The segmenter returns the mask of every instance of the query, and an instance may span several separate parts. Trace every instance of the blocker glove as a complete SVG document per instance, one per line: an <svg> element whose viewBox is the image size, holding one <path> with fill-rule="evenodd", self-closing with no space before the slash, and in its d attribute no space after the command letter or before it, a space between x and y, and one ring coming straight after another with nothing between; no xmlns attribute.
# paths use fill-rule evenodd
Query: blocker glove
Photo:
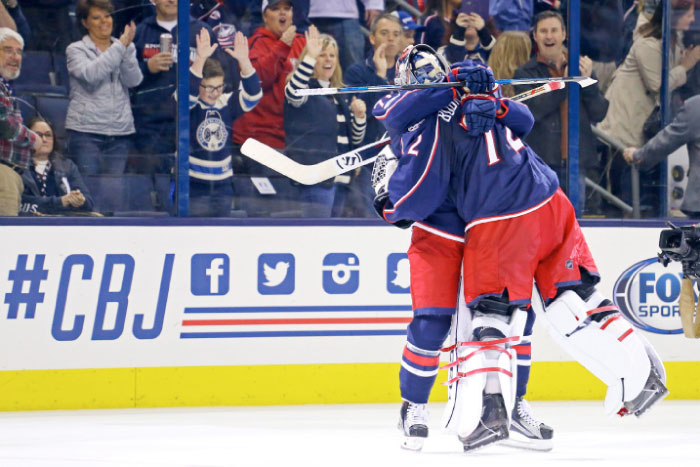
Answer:
<svg viewBox="0 0 700 467"><path fill-rule="evenodd" d="M453 65L451 70L447 77L447 82L465 81L468 92L472 94L481 94L490 92L494 89L495 85L494 77L491 69L474 63L470 64L466 62L461 62ZM462 88L462 92L467 92L467 89Z"/></svg>
<svg viewBox="0 0 700 467"><path fill-rule="evenodd" d="M470 95L463 98L462 103L462 108L463 116L460 125L472 136L477 136L490 130L495 123L497 112L500 107L500 100L488 95L484 95L472 96Z"/></svg>
<svg viewBox="0 0 700 467"><path fill-rule="evenodd" d="M382 191L374 198L373 205L375 210L380 218L384 219L384 208L389 199L389 195L388 191ZM402 229L407 229L412 225L414 221L409 219L403 219L396 221L391 224Z"/></svg>

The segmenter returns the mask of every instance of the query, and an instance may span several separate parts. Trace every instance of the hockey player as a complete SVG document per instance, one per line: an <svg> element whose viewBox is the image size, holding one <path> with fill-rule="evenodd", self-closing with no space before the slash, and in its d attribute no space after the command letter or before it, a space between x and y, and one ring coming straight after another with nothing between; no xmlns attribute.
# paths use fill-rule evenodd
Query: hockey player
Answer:
<svg viewBox="0 0 700 467"><path fill-rule="evenodd" d="M426 218L413 224L412 241L408 253L411 266L411 284L414 318L408 329L407 343L403 353L400 380L401 395L404 401L401 411L400 427L405 433L404 448L419 450L428 434L426 404L438 370L439 351L450 328L457 303L463 250L465 225L451 200L447 200L436 211ZM383 122L393 142L396 153L408 152L413 156L416 149L400 148L401 135L410 127L449 104L455 96L452 89L431 89L423 93L404 93L399 104L394 104L389 96L380 102L388 102L384 112L377 111L378 119ZM553 430L533 417L524 397L529 377L530 351L529 339L534 321L534 314L530 312L520 345L516 347L518 353L517 404L513 411L513 429L520 439L518 446L541 450L551 449ZM493 78L486 68L470 62L454 64L450 79L469 82L469 89L483 91L493 86ZM398 84L408 84L406 65L410 55L414 60L418 53L426 52L428 61L434 52L429 46L420 45L406 48L397 61L397 75L402 81ZM430 76L426 75L419 78L421 83L441 81L445 76L445 72ZM382 209L384 196L378 196L378 210ZM397 225L406 227L413 222L399 220ZM393 104L411 111L393 111ZM447 71L448 65L442 62L442 67Z"/></svg>
<svg viewBox="0 0 700 467"><path fill-rule="evenodd" d="M666 395L664 367L653 348L623 319L615 306L594 289L600 278L570 203L559 187L556 175L520 138L528 133L534 120L526 106L490 95L468 95L449 101L442 109L430 114L392 139L392 149L399 159L386 161L385 177L375 180L382 216L391 223L425 220L446 203L453 203L465 226L463 258L464 298L474 315L470 343L477 349L457 361L470 371L462 372L462 402L449 422L468 451L509 437L509 417L515 398L511 380L513 351L507 345L518 335L523 311L531 302L535 280L547 311L543 314L556 340L582 364L609 386L605 404L607 413L640 415ZM440 97L435 89L403 92L383 98L374 108L374 115L387 122L407 111L406 102L413 95L411 112L416 112L416 106ZM423 54L414 53L402 71L408 79L419 81L421 76L453 78L439 63ZM420 362L431 363L438 357L431 356ZM532 305L540 304L537 296ZM401 125L392 128L401 132Z"/></svg>
<svg viewBox="0 0 700 467"><path fill-rule="evenodd" d="M210 58L219 44L210 45L209 32L204 27L196 37L197 53L190 69L190 147L189 163L190 185L190 214L194 216L223 217L229 215L233 198L231 141L229 130L236 118L255 107L262 96L260 82L249 58L247 38L240 32L235 34L233 49L224 49L226 53L235 59L240 67L242 88L229 92L224 92L224 70L218 61Z"/></svg>

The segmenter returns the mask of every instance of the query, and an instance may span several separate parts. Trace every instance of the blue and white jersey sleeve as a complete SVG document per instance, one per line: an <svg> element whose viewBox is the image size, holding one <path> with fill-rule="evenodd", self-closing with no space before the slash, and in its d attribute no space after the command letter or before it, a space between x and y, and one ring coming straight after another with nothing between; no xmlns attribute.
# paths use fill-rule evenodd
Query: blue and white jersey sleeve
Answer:
<svg viewBox="0 0 700 467"><path fill-rule="evenodd" d="M263 94L259 78L255 70L251 74L247 75L241 74L241 87L239 91L238 99L242 112L248 112L254 108L261 99Z"/></svg>
<svg viewBox="0 0 700 467"><path fill-rule="evenodd" d="M397 132L403 133L409 126L416 123L427 116L433 114L449 104L454 98L453 90L449 88L412 90L389 94L380 99L374 107L372 111L376 119L382 122L387 131L391 134Z"/></svg>
<svg viewBox="0 0 700 467"><path fill-rule="evenodd" d="M406 132L401 135L400 145L391 145L395 148L399 147L401 152L397 168L388 182L389 199L384 208L384 219L391 223L405 219L417 221L425 219L431 214L445 201L449 187L450 171L450 163L443 146L446 142L440 141L440 125L437 115L432 115Z"/></svg>

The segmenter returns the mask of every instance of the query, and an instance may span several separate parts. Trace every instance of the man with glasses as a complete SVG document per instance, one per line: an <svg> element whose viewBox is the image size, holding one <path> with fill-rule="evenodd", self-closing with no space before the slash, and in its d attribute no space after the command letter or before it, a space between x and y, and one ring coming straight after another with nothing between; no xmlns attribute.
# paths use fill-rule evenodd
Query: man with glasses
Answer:
<svg viewBox="0 0 700 467"><path fill-rule="evenodd" d="M20 73L24 43L22 37L14 31L5 27L0 27L0 216L17 216L19 209L23 187L21 175L28 166L31 154L31 150L40 144L40 138L25 126L17 103L13 97L9 81L16 79Z"/></svg>

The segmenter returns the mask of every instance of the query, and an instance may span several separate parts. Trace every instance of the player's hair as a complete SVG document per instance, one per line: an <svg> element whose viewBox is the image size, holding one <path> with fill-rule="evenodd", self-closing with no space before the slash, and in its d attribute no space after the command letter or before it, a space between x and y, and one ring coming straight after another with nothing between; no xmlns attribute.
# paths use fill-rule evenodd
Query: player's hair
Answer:
<svg viewBox="0 0 700 467"><path fill-rule="evenodd" d="M513 78L515 70L522 65L529 61L532 47L531 39L527 33L519 31L504 31L498 38L491 52L488 63L493 71L495 79L509 79ZM504 96L511 97L515 94L512 85L503 85L501 89Z"/></svg>
<svg viewBox="0 0 700 467"><path fill-rule="evenodd" d="M388 13L382 13L374 18L370 26L370 34L375 35L378 28L378 22L385 19L394 22L399 25L400 29L403 30L403 25L398 17L392 14Z"/></svg>
<svg viewBox="0 0 700 467"><path fill-rule="evenodd" d="M344 85L342 75L342 69L339 60L339 49L336 40L331 36L327 34L320 34L319 36L322 42L322 46L321 50L323 51L330 47L336 48L336 66L330 80L330 86L336 88L343 87ZM297 64L292 72L287 77L286 81L289 82L294 72L299 65L304 59L308 53L307 47L305 47L299 57Z"/></svg>
<svg viewBox="0 0 700 467"><path fill-rule="evenodd" d="M545 10L536 15L533 21L533 31L537 32L537 27L540 22L546 19L553 18L558 19L561 25L562 30L566 30L566 25L564 21L563 17L559 12L550 10Z"/></svg>
<svg viewBox="0 0 700 467"><path fill-rule="evenodd" d="M205 62L203 66L202 75L203 79L207 79L221 76L225 76L223 67L219 61L213 58L208 58Z"/></svg>
<svg viewBox="0 0 700 467"><path fill-rule="evenodd" d="M91 8L95 8L107 11L111 15L114 11L114 7L110 0L78 0L76 7L76 14L77 22L80 32L87 35L87 28L83 25L83 21L87 20Z"/></svg>

